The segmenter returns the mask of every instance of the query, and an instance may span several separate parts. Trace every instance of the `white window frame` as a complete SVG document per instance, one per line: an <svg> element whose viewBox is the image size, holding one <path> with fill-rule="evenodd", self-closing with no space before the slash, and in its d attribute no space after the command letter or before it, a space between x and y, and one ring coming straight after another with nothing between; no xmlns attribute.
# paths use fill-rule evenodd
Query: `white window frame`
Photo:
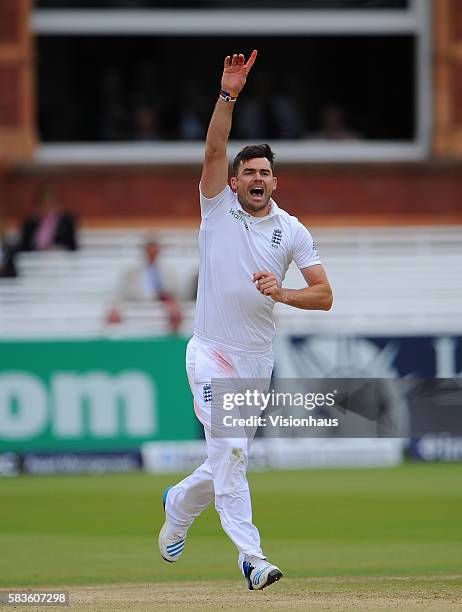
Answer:
<svg viewBox="0 0 462 612"><path fill-rule="evenodd" d="M91 35L118 35L122 36L149 35L172 35L199 36L239 34L292 35L410 34L416 37L415 53L416 137L413 142L374 141L338 142L315 140L277 140L269 143L277 150L279 163L423 161L429 157L431 148L433 105L432 101L431 56L431 18L432 0L410 0L408 8L403 10L389 10L385 9L337 11L301 10L245 10L245 20L242 10L100 10L38 9L32 12L31 29L36 36ZM138 164L142 163L165 164L201 163L203 155L203 142L168 141L151 143L130 142L115 143L56 143L40 144L35 154L35 162L46 165L81 164ZM230 154L237 152L248 141L230 141Z"/></svg>

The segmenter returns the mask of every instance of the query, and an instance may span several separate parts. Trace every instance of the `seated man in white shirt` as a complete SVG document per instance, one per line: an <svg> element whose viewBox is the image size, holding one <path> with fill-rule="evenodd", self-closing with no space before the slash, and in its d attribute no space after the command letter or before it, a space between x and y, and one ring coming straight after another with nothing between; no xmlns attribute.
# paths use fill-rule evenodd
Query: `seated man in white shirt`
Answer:
<svg viewBox="0 0 462 612"><path fill-rule="evenodd" d="M150 238L143 246L144 262L127 270L122 277L115 304L110 309L107 315L107 322L111 324L121 323L123 319L123 305L128 302L141 302L160 301L164 303L168 314L170 330L174 333L178 331L182 318L180 305L174 296L165 290L158 262L158 257L160 250L158 243Z"/></svg>

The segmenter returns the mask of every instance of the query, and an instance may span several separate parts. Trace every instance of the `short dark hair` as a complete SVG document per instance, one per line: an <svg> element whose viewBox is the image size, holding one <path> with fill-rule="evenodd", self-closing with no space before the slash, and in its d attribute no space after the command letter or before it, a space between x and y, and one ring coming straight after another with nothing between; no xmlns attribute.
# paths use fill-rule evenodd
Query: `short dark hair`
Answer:
<svg viewBox="0 0 462 612"><path fill-rule="evenodd" d="M250 145L243 148L236 156L232 164L232 175L237 176L239 166L241 162L257 158L267 158L271 166L271 169L274 173L274 154L269 145L267 144L261 144L259 145Z"/></svg>

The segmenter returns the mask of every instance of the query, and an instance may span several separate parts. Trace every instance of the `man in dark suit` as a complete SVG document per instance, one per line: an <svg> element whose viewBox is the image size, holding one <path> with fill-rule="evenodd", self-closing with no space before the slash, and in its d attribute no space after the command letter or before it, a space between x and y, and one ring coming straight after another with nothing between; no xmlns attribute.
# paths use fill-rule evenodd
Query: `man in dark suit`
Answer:
<svg viewBox="0 0 462 612"><path fill-rule="evenodd" d="M75 220L72 214L61 209L54 193L50 188L46 187L40 190L37 196L37 202L36 213L26 218L23 223L21 230L20 250L25 251L32 251L36 250L41 251L53 249L72 250L77 250Z"/></svg>

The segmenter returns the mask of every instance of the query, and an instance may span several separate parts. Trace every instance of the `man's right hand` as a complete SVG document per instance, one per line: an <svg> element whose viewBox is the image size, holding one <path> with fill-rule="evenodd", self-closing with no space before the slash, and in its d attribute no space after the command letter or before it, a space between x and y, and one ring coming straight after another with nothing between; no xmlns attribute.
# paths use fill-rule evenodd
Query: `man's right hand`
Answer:
<svg viewBox="0 0 462 612"><path fill-rule="evenodd" d="M228 166L227 147L232 121L234 101L226 101L223 97L219 97L210 122L206 139L205 156L201 180L201 194L208 199L212 199L223 191L228 181ZM246 64L243 53L225 57L223 74L221 84L222 89L234 98L238 96L245 84L248 74L254 63L258 52L254 49Z"/></svg>
<svg viewBox="0 0 462 612"><path fill-rule="evenodd" d="M244 54L235 54L232 56L226 56L224 63L224 70L221 82L222 89L233 97L237 97L245 85L247 77L257 57L257 50L253 50L246 64Z"/></svg>

